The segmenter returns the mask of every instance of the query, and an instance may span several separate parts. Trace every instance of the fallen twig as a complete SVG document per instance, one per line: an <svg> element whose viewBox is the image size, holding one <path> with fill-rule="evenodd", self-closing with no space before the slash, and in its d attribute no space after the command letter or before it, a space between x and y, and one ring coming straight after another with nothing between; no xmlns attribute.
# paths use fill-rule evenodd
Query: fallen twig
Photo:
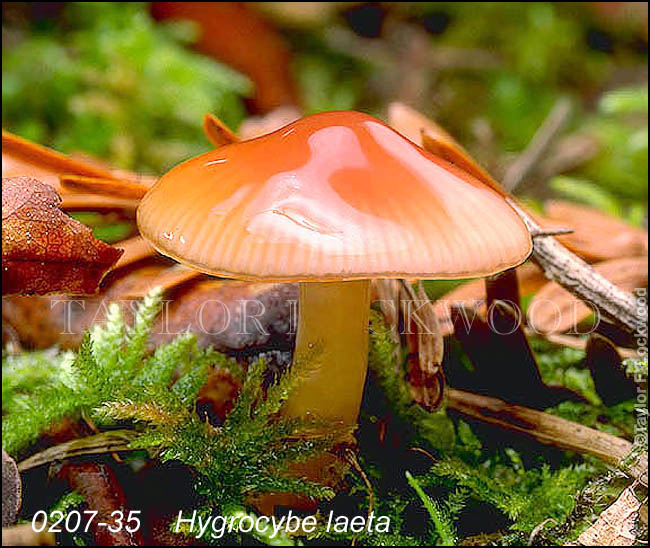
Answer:
<svg viewBox="0 0 650 548"><path fill-rule="evenodd" d="M547 445L596 457L610 465L618 467L647 487L648 483L648 475L647 452L637 455L631 442L610 434L546 413L491 397L450 388L447 392L447 404L449 408L466 416L498 427L525 435Z"/></svg>
<svg viewBox="0 0 650 548"><path fill-rule="evenodd" d="M129 507L123 490L112 467L104 463L66 461L57 474L59 478L67 482L71 488L82 496L89 508L97 512L96 519L90 522L89 528L93 535L95 542L100 546L140 546L144 545L140 527L132 525L122 528L121 516L127 516L126 521L132 521Z"/></svg>
<svg viewBox="0 0 650 548"><path fill-rule="evenodd" d="M34 455L18 463L18 470L21 472L55 461L83 455L115 452L120 451L130 450L129 444L136 436L135 432L128 430L114 430L90 436L88 436L58 444Z"/></svg>
<svg viewBox="0 0 650 548"><path fill-rule="evenodd" d="M595 305L618 323L630 331L634 331L647 324L647 307L639 306L632 294L622 290L598 273L588 264L566 248L553 237L535 238L532 258L542 269L547 278L557 282L569 291L587 302ZM520 215L532 233L538 232L541 228L535 220L513 199L508 198L509 203Z"/></svg>
<svg viewBox="0 0 650 548"><path fill-rule="evenodd" d="M5 528L2 529L2 546L56 546L56 541L55 534L46 529L40 532L36 532L33 528L32 524L28 523Z"/></svg>
<svg viewBox="0 0 650 548"><path fill-rule="evenodd" d="M571 113L571 102L566 98L560 98L555 104L542 124L538 129L526 148L511 165L506 172L502 180L502 184L505 189L510 192L514 190L525 178L537 163L547 149L549 145L565 125Z"/></svg>

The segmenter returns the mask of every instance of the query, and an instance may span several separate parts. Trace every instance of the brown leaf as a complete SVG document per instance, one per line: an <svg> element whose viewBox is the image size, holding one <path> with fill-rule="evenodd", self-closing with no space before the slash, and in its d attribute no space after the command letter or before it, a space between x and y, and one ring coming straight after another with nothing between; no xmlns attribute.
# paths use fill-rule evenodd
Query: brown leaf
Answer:
<svg viewBox="0 0 650 548"><path fill-rule="evenodd" d="M125 170L116 170L95 159L69 156L17 136L3 130L2 135L2 177L32 177L55 188L63 197L62 210L89 210L104 209L134 212L137 202L132 199L98 196L91 194L76 194L69 196L65 188L61 186L59 178L63 174L108 180L138 182L149 186L155 182L153 178L139 175Z"/></svg>
<svg viewBox="0 0 650 548"><path fill-rule="evenodd" d="M451 306L461 306L471 309L479 305L479 314L485 317L485 304L487 299L485 282L481 279L471 281L461 285L442 296L435 302L434 308L444 336L450 335L453 331L453 326L451 310ZM541 270L535 265L529 262L516 269L520 296L524 298L534 293L546 284L547 280Z"/></svg>
<svg viewBox="0 0 650 548"><path fill-rule="evenodd" d="M528 310L528 324L539 333L561 333L574 328L593 313L594 309L554 282L548 282L535 296L530 303ZM631 291L635 288L648 286L648 259L646 255L641 257L625 257L601 262L593 265L596 271L610 281L626 291Z"/></svg>
<svg viewBox="0 0 650 548"><path fill-rule="evenodd" d="M51 187L29 177L2 178L2 226L3 272L2 286L3 294L43 294L59 292L78 293L94 293L107 270L119 259L123 252L94 238L89 228L65 215L58 207L62 200Z"/></svg>
<svg viewBox="0 0 650 548"><path fill-rule="evenodd" d="M92 194L64 194L62 197L61 208L65 211L73 211L118 212L124 217L130 219L134 219L138 201L130 199Z"/></svg>
<svg viewBox="0 0 650 548"><path fill-rule="evenodd" d="M239 139L227 125L213 114L208 113L204 115L203 122L203 131L207 138L213 143L215 147L220 147L229 144L235 143L239 141Z"/></svg>
<svg viewBox="0 0 650 548"><path fill-rule="evenodd" d="M642 503L637 498L632 487L628 487L621 494L616 501L603 512L592 526L580 534L577 540L581 545L588 546L632 546L636 543L635 524Z"/></svg>
<svg viewBox="0 0 650 548"><path fill-rule="evenodd" d="M120 242L119 245L123 250L123 254L114 266L113 270L123 268L141 260L155 255L155 250L148 241L140 236L135 236L131 238Z"/></svg>
<svg viewBox="0 0 650 548"><path fill-rule="evenodd" d="M239 128L238 133L243 140L251 139L263 135L270 133L300 118L302 114L297 107L286 105L277 108L265 115L250 117L243 121Z"/></svg>
<svg viewBox="0 0 650 548"><path fill-rule="evenodd" d="M73 193L87 193L120 198L139 200L144 196L149 189L150 185L134 181L123 180L123 181L111 179L92 177L70 174L64 174L60 176L60 181L62 188Z"/></svg>
<svg viewBox="0 0 650 548"><path fill-rule="evenodd" d="M201 276L201 272L198 271L181 264L177 264L163 270L157 277L147 277L143 276L137 279L128 291L124 291L121 295L125 298L144 298L154 287L160 287L165 290L177 287L188 281Z"/></svg>
<svg viewBox="0 0 650 548"><path fill-rule="evenodd" d="M644 255L648 254L648 232L640 228L630 226L621 220L590 207L564 201L552 201L545 204L546 220L543 224L545 228L549 226L560 225L574 229L572 234L557 237L566 247L589 262L601 261L616 258Z"/></svg>
<svg viewBox="0 0 650 548"><path fill-rule="evenodd" d="M34 177L60 191L59 175L65 173L77 174L90 177L113 178L112 174L109 170L98 167L82 160L75 159L2 130L2 177L14 177L25 176Z"/></svg>
<svg viewBox="0 0 650 548"><path fill-rule="evenodd" d="M373 289L387 324L391 329L391 336L397 345L395 355L399 370L395 371L395 375L403 375L401 360L402 353L399 349L404 347L406 355L404 367L407 375L413 400L427 410L434 411L441 405L444 393L445 381L444 373L441 366L444 350L442 333L433 307L420 282L416 292L406 280L388 280L380 279L373 281ZM399 325L403 325L403 330L399 330Z"/></svg>

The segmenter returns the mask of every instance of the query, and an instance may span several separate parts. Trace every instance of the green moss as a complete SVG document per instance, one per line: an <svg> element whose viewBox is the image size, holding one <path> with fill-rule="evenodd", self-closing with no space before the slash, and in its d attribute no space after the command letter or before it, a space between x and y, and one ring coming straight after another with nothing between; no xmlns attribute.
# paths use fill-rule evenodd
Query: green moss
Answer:
<svg viewBox="0 0 650 548"><path fill-rule="evenodd" d="M3 49L3 84L2 95L3 127L22 136L53 147L64 152L83 152L107 159L117 166L160 174L180 161L210 149L201 131L202 116L211 111L236 128L245 114L243 100L251 91L250 81L228 68L183 46L197 38L197 29L187 24L160 25L152 20L145 3L85 3L71 2L66 5L56 23L47 28L33 28L13 35L14 40Z"/></svg>

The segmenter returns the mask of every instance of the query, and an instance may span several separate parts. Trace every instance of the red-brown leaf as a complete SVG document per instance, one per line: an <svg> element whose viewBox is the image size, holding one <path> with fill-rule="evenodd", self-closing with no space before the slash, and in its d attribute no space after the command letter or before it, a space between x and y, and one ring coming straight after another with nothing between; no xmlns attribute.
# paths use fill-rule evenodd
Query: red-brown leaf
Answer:
<svg viewBox="0 0 650 548"><path fill-rule="evenodd" d="M94 293L107 270L121 257L122 251L95 239L88 227L64 214L59 208L61 199L52 187L29 177L2 178L2 235L3 261L2 294L43 294L61 292L81 294Z"/></svg>

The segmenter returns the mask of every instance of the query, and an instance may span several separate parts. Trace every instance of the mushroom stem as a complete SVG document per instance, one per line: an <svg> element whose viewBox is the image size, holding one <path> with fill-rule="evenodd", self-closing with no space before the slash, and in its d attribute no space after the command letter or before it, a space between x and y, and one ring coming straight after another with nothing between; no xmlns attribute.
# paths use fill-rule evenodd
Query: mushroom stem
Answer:
<svg viewBox="0 0 650 548"><path fill-rule="evenodd" d="M295 354L298 358L311 356L318 347L318 366L306 372L306 377L286 402L282 412L289 417L314 417L323 420L341 422L347 425L356 423L360 406L367 369L369 308L370 300L370 280L336 282L301 282L299 289L299 318Z"/></svg>

